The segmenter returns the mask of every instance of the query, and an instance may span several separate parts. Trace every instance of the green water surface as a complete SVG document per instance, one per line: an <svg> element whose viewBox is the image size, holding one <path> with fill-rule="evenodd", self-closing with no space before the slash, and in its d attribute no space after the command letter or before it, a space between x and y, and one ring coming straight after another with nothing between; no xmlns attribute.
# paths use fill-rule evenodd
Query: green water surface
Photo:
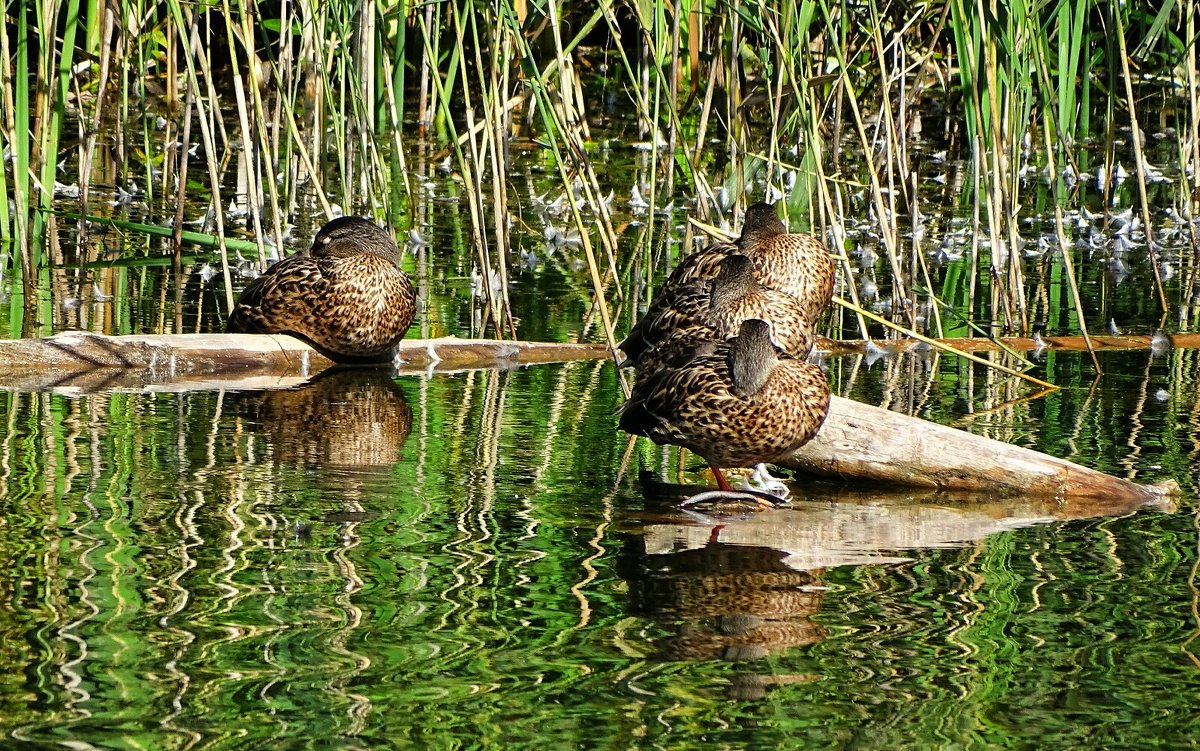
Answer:
<svg viewBox="0 0 1200 751"><path fill-rule="evenodd" d="M0 646L0 746L16 748L1185 748L1195 745L1200 675L1195 494L1198 358L1194 351L1110 356L1105 381L983 414L967 426L1145 481L1178 480L1186 490L1178 506L1140 509L1042 499L907 495L796 480L791 509L714 517L682 511L657 497L653 479L675 479L673 454L640 444L626 460L624 437L613 431L618 393L611 364L588 363L414 377L362 370L328 374L300 388L266 391L80 395L6 392L0 399L6 430L0 453ZM904 390L905 375L928 366L899 357L849 374L849 361L834 369L835 383L860 399ZM946 364L920 380L927 392L916 411L934 417L987 399L982 370L978 395ZM1087 361L1062 353L1045 365L1062 380Z"/></svg>

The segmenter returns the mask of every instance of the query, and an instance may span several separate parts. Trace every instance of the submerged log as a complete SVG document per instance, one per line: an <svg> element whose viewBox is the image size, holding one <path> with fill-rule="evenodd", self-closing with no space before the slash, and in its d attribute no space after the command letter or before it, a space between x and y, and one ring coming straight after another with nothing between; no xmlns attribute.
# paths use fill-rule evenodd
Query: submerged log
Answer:
<svg viewBox="0 0 1200 751"><path fill-rule="evenodd" d="M1054 350L1067 351L1087 351L1087 341L1081 336L1050 336L1037 339L1026 337L1004 337L995 339L981 338L953 338L936 340L941 343L964 352L1001 351L1004 347L1017 352L1030 352ZM1098 351L1179 349L1188 348L1200 348L1200 333L1178 333L1157 335L1092 335L1090 339L1093 348ZM863 340L846 340L838 341L818 339L818 349L837 355L867 352L868 342ZM874 346L889 352L897 353L920 347L924 344L916 339L888 339L869 342Z"/></svg>
<svg viewBox="0 0 1200 751"><path fill-rule="evenodd" d="M1083 498L1112 503L1153 502L1173 492L1174 488L1143 486L1040 453L874 407L835 397L829 418L816 438L782 465L813 473L860 481L875 481L896 486L978 491L1003 495L1058 498ZM107 336L82 332L66 332L49 338L0 341L0 387L17 390L54 389L70 393L117 389L151 391L230 388L243 389L288 388L300 383L334 364L301 341L285 335L210 334ZM402 343L392 364L397 372L421 372L524 365L608 357L609 351L605 345L446 339L408 340Z"/></svg>
<svg viewBox="0 0 1200 751"><path fill-rule="evenodd" d="M1178 492L1178 487L1171 482L1158 486L1141 485L1028 449L835 396L828 417L817 436L780 465L816 475L901 486L946 490L982 491L1009 496L1091 499L1119 504L1159 501Z"/></svg>

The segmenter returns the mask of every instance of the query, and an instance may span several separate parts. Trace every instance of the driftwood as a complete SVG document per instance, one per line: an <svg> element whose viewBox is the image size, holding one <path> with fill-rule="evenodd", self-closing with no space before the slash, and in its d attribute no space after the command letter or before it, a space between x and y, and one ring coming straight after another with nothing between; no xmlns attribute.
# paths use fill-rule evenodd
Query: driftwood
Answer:
<svg viewBox="0 0 1200 751"><path fill-rule="evenodd" d="M44 339L0 340L0 385L11 389L34 390L53 388L80 391L120 388L163 390L218 388L213 379L237 379L237 388L280 388L298 383L335 364L300 340L286 335L202 334L109 336L82 332L66 332ZM397 372L423 372L431 368L440 371L569 361L607 356L607 349L588 344L472 340L446 337L428 340L407 340L399 346L393 364Z"/></svg>
<svg viewBox="0 0 1200 751"><path fill-rule="evenodd" d="M815 474L901 486L982 491L1004 495L1094 499L1108 503L1153 502L1175 489L1142 486L1047 455L837 397L820 435L783 465ZM150 391L227 388L264 389L293 387L333 364L299 340L283 335L228 335L224 334L108 336L68 331L48 339L0 341L0 387L16 390L51 389L72 393L109 389L130 389ZM404 341L392 365L400 372L500 367L608 357L608 348L602 345L469 340L450 338Z"/></svg>
<svg viewBox="0 0 1200 751"><path fill-rule="evenodd" d="M1153 502L1178 492L1174 485L1146 486L1121 479L1046 454L835 396L828 417L817 436L781 465L811 474L900 486L945 490L985 490L1003 496L1096 499L1114 503Z"/></svg>

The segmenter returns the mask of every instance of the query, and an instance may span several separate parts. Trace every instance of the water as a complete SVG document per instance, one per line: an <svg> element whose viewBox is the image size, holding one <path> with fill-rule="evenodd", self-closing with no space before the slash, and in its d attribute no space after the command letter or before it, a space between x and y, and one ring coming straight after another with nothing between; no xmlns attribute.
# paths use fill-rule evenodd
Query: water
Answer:
<svg viewBox="0 0 1200 751"><path fill-rule="evenodd" d="M726 747L1188 747L1197 731L1193 698L1200 684L1195 487L1197 358L1193 351L1152 358L1144 352L1109 356L1106 380L982 414L968 426L1147 481L1175 478L1187 489L1179 508L1137 510L1071 502L871 491L797 479L792 508L716 517L684 512L660 498L653 481L676 477L672 454L640 444L623 468L625 440L613 432L617 390L611 365L591 363L395 378L373 371L332 372L301 388L262 392L106 393L82 396L8 392L0 409L8 429L0 451L0 557L6 570L0 624L7 676L0 692L0 733L19 747L179 748ZM995 401L995 388L940 369L928 380L918 358L895 358L869 367L834 369L835 383L850 395L912 393L913 382L933 386L912 404L919 413ZM1047 365L1061 381L1088 367L1077 355Z"/></svg>
<svg viewBox="0 0 1200 751"><path fill-rule="evenodd" d="M1100 379L1085 355L1047 351L1033 373L1064 388L1047 396L993 370L932 353L826 360L836 393L1050 453L1141 482L1177 481L1185 492L1174 504L1141 509L1102 502L924 493L795 479L788 509L716 515L679 510L662 482L703 481L670 452L615 432L618 386L611 364L589 363L407 376L352 370L269 391L130 389L111 380L0 394L0 563L9 574L0 578L0 748L896 748L1179 748L1196 746L1195 697L1200 681L1197 497L1200 355L1193 351L1102 353ZM116 333L218 330L223 294L208 255L189 258L180 281L117 234L97 235L78 249L64 221L63 263L52 270L38 308L42 333L74 328ZM1172 310L1163 322L1142 237L1119 238L1100 217L1069 216L1090 327L1099 332L1111 318L1128 331L1195 329L1197 269L1188 233L1167 214L1155 213ZM598 339L590 282L578 246L545 243L547 227L565 230L565 219L537 207L557 190L535 151L514 157L514 182L528 192L514 234L512 305L519 336L533 340ZM413 337L482 332L472 289L475 260L454 182L431 169L415 215L428 247L412 249L404 261L426 300ZM969 301L964 163L923 160L923 247L935 292L960 311ZM625 205L630 184L651 179L649 156L615 148L604 156L617 198L625 299L636 297L643 258L687 241L687 205L655 217L655 234L642 237L648 216ZM1021 188L1029 317L1053 335L1078 331L1059 263L1039 242L1050 232L1047 189L1032 172ZM847 251L858 276L877 281L875 308L890 304L889 285L865 194L846 195ZM11 287L0 325L19 332L19 297ZM1128 182L1113 193L1112 213L1127 213L1135 198ZM637 312L612 298L620 330ZM1156 206L1172 205L1171 186L1155 185ZM976 315L989 295L986 273L977 292ZM963 328L947 308L947 331Z"/></svg>

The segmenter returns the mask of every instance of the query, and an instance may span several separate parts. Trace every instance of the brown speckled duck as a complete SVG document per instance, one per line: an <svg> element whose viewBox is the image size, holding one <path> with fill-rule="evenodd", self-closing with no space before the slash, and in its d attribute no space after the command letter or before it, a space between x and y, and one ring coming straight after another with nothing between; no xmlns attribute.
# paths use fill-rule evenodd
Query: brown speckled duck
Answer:
<svg viewBox="0 0 1200 751"><path fill-rule="evenodd" d="M619 345L628 357L627 364L648 370L650 352L664 350L682 343L719 342L736 335L742 322L754 318L770 322L774 343L793 357L806 358L814 345L811 323L802 304L792 295L765 287L755 278L753 261L745 255L735 253L720 259L717 276L707 281L695 281L665 288L654 306L631 330L629 336Z"/></svg>
<svg viewBox="0 0 1200 751"><path fill-rule="evenodd" d="M756 318L741 323L738 336L720 345L704 345L695 356L680 359L656 375L641 380L631 396L619 410L621 430L650 438L656 443L683 446L702 456L709 464L722 491L732 491L719 468L724 467L752 467L760 463L776 461L799 448L816 434L828 413L831 392L820 367L791 357L772 344L769 324Z"/></svg>
<svg viewBox="0 0 1200 751"><path fill-rule="evenodd" d="M311 250L285 259L251 282L243 291L227 322L228 333L285 333L301 337L335 361L385 361L406 332L415 314L415 288L401 269L398 246L389 232L362 217L340 217L325 224L315 236Z"/></svg>
<svg viewBox="0 0 1200 751"><path fill-rule="evenodd" d="M741 236L736 241L714 243L688 256L673 271L663 289L709 279L718 275L721 259L733 253L745 254L754 262L756 276L765 287L790 294L799 300L809 321L814 323L832 299L837 265L822 243L809 233L788 233L773 204L757 203L746 209Z"/></svg>

